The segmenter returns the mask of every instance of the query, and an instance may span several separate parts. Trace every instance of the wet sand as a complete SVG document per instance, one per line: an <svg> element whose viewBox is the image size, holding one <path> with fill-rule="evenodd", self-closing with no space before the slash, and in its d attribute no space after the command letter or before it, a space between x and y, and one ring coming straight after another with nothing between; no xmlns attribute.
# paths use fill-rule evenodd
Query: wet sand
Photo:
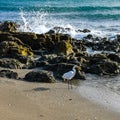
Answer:
<svg viewBox="0 0 120 120"><path fill-rule="evenodd" d="M74 86L73 90L68 90L67 85L68 84L58 83L51 83L53 84L47 83L33 83L22 81L10 79L2 78L0 78L0 116L1 120L118 120L120 119L120 115L117 113L109 111L103 106L98 105L82 97L77 91L77 86ZM26 70L17 70L17 72L19 72L20 77L23 77L26 72L29 72Z"/></svg>

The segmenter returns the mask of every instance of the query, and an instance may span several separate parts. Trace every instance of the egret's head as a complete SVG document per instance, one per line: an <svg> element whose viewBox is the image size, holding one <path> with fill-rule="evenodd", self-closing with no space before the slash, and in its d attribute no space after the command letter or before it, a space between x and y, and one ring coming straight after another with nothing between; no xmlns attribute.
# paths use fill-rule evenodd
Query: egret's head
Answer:
<svg viewBox="0 0 120 120"><path fill-rule="evenodd" d="M75 64L73 68L76 68L78 71L81 70L81 67L76 65Z"/></svg>
<svg viewBox="0 0 120 120"><path fill-rule="evenodd" d="M81 68L80 66L77 66L77 69L78 71L82 69Z"/></svg>

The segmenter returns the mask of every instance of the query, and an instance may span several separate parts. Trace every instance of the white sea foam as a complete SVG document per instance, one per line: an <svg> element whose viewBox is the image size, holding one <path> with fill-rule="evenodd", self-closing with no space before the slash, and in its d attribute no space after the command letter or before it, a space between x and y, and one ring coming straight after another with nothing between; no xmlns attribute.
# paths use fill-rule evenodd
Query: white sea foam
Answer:
<svg viewBox="0 0 120 120"><path fill-rule="evenodd" d="M86 51L87 53L92 55L96 54L105 53L109 53L113 54L116 53L112 51L108 51L98 50L94 50L91 48L87 48Z"/></svg>
<svg viewBox="0 0 120 120"><path fill-rule="evenodd" d="M19 29L22 31L27 32L42 33L44 33L48 31L49 29L49 25L48 27L46 19L47 13L43 12L33 12L35 11L28 13L29 12L25 12L21 10L20 14L21 20L22 21L21 25Z"/></svg>
<svg viewBox="0 0 120 120"><path fill-rule="evenodd" d="M120 91L116 92L115 89L115 88L119 88L120 86L119 86L120 84L120 81L115 82L116 84L116 85L112 85L108 83L113 83L111 78L111 81L107 79L102 78L104 79L102 79L98 77L94 78L92 77L90 81L90 77L92 76L89 76L89 80L87 80L82 83L81 84L79 88L78 89L79 93L86 98L98 104L102 105L108 110L109 110L113 111L118 112L120 113L120 94L117 93L120 93ZM116 83L119 83L119 84L118 84Z"/></svg>
<svg viewBox="0 0 120 120"><path fill-rule="evenodd" d="M64 34L68 34L72 36L70 37L76 38L80 40L84 37L88 35L88 34L92 34L93 35L102 37L107 36L112 40L114 40L114 36L117 34L119 34L119 32L114 33L113 34L111 30L107 30L105 31L104 32L105 28L110 28L110 24L108 27L108 23L103 24L102 26L97 23L96 23L81 21L75 23L75 21L69 21L65 19L53 17L52 15L47 12L41 10L36 12L35 11L29 12L25 12L25 11L21 9L20 12L21 25L19 29L20 30L26 32L32 32L37 33L39 34L48 32L49 30L54 28L55 27L60 27L64 29L64 31L58 31ZM87 29L91 30L91 32L85 33L76 31L80 29L80 30ZM68 28L70 29L65 29Z"/></svg>

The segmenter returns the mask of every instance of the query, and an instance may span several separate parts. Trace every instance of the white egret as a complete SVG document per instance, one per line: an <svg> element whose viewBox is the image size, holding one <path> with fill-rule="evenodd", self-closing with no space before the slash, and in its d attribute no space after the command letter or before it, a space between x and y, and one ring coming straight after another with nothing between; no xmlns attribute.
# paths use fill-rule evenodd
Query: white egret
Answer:
<svg viewBox="0 0 120 120"><path fill-rule="evenodd" d="M80 67L79 67L76 65L74 65L71 71L69 71L63 74L62 78L65 80L63 81L67 80L68 84L68 90L69 88L69 84L71 84L71 90L72 88L72 82L71 81L73 77L74 77L76 73L76 69L74 68L78 68L80 71Z"/></svg>

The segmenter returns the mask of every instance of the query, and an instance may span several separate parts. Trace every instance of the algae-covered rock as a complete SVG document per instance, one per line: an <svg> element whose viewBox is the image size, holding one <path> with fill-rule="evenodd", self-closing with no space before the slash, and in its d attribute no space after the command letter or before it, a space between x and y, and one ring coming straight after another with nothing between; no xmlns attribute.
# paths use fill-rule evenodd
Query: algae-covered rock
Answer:
<svg viewBox="0 0 120 120"><path fill-rule="evenodd" d="M5 22L0 24L0 31L13 32L14 32L18 29L16 29L17 26L14 22L6 21Z"/></svg>
<svg viewBox="0 0 120 120"><path fill-rule="evenodd" d="M17 44L16 42L10 41L2 41L4 42L0 42L0 54L3 56L7 56L11 57L16 58L20 56L27 57L28 56L32 57L33 55L33 53L30 48L26 47L22 45Z"/></svg>
<svg viewBox="0 0 120 120"><path fill-rule="evenodd" d="M40 49L40 47L39 42L41 42L37 39L37 35L35 33L23 32L19 32L15 33L12 33L12 36L18 38L19 39L25 44L31 47L33 50Z"/></svg>
<svg viewBox="0 0 120 120"><path fill-rule="evenodd" d="M63 41L59 42L59 43L57 47L57 49L58 53L62 53L66 55L69 55L73 53L73 49L71 43L68 41Z"/></svg>

